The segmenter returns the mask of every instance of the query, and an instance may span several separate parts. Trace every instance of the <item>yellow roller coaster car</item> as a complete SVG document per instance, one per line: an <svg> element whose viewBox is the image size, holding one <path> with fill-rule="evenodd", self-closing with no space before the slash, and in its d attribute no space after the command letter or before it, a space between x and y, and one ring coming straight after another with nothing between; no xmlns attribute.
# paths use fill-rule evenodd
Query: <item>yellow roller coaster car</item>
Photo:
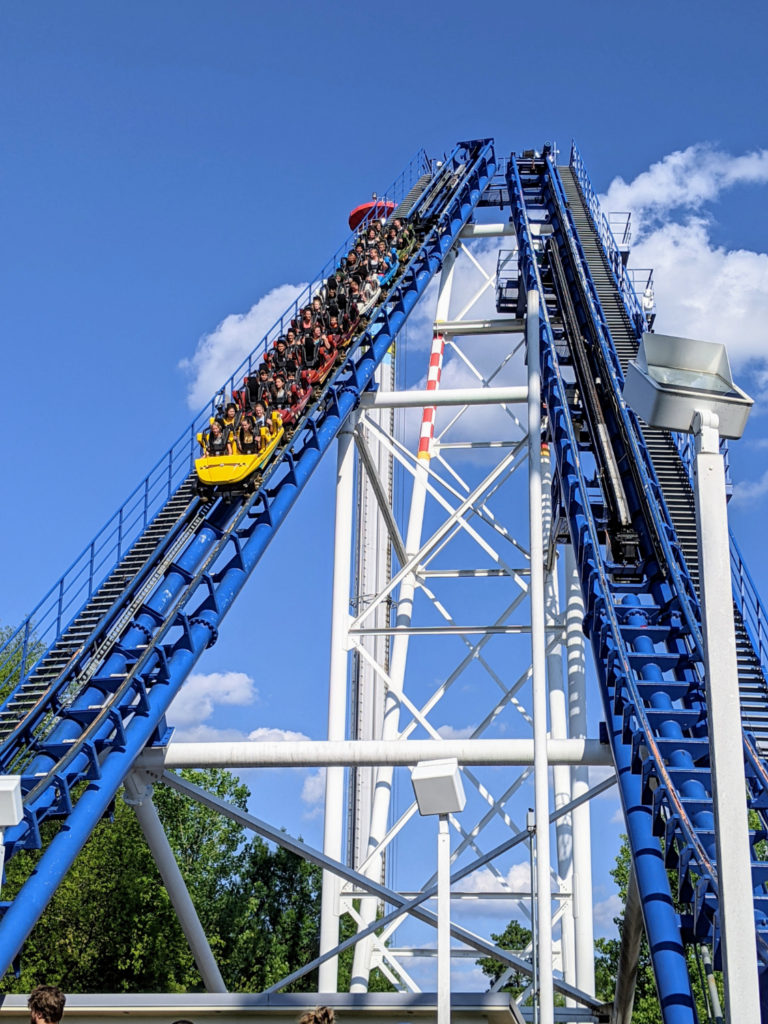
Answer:
<svg viewBox="0 0 768 1024"><path fill-rule="evenodd" d="M261 448L257 453L250 454L238 452L236 439L232 440L233 454L210 456L204 456L195 460L195 468L198 479L198 490L202 493L211 494L215 492L244 492L254 489L256 485L255 474L268 463L273 453L283 438L284 428L280 413L275 411L271 415L269 424L260 429ZM204 451L206 442L203 433L198 433L197 439Z"/></svg>

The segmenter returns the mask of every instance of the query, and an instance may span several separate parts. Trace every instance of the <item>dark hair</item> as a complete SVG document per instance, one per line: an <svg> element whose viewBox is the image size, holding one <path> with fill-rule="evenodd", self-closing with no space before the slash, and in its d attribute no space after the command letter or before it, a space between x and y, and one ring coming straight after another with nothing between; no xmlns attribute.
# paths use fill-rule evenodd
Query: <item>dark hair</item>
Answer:
<svg viewBox="0 0 768 1024"><path fill-rule="evenodd" d="M335 1014L333 1008L326 1006L317 1006L314 1010L308 1011L299 1018L299 1024L334 1024L335 1020Z"/></svg>
<svg viewBox="0 0 768 1024"><path fill-rule="evenodd" d="M48 1024L58 1024L62 1017L66 1000L64 993L57 986L43 985L38 985L30 994L28 1001L29 1012Z"/></svg>

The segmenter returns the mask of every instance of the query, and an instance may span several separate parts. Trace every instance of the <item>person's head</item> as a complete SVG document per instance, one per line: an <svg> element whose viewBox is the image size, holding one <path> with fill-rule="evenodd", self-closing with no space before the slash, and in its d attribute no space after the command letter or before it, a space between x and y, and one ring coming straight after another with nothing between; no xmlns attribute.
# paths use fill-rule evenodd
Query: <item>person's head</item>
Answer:
<svg viewBox="0 0 768 1024"><path fill-rule="evenodd" d="M312 306L315 311L321 310L322 306L322 301L319 296L315 296L312 301Z"/></svg>
<svg viewBox="0 0 768 1024"><path fill-rule="evenodd" d="M226 419L235 418L237 410L235 403L229 403L226 407L225 413L226 413Z"/></svg>
<svg viewBox="0 0 768 1024"><path fill-rule="evenodd" d="M43 985L38 985L30 994L28 1001L31 1024L57 1024L62 1019L66 998L62 991L57 986Z"/></svg>
<svg viewBox="0 0 768 1024"><path fill-rule="evenodd" d="M313 338L318 339L322 334L322 326L319 324L315 324L313 328Z"/></svg>
<svg viewBox="0 0 768 1024"><path fill-rule="evenodd" d="M283 374L279 372L275 374L275 383L277 388L280 389L284 386L285 382L285 378Z"/></svg>
<svg viewBox="0 0 768 1024"><path fill-rule="evenodd" d="M286 341L284 338L280 338L277 342L276 347L277 351L282 354L286 351Z"/></svg>
<svg viewBox="0 0 768 1024"><path fill-rule="evenodd" d="M211 431L214 436L218 437L222 432L222 427L218 420L214 420L213 424L211 426Z"/></svg>
<svg viewBox="0 0 768 1024"><path fill-rule="evenodd" d="M257 418L265 416L265 408L262 402L257 402L254 408L254 414Z"/></svg>
<svg viewBox="0 0 768 1024"><path fill-rule="evenodd" d="M331 314L329 323L331 330L338 329L338 314Z"/></svg>
<svg viewBox="0 0 768 1024"><path fill-rule="evenodd" d="M333 1008L326 1006L318 1006L313 1010L307 1012L300 1017L298 1024L334 1024L335 1020L335 1014Z"/></svg>
<svg viewBox="0 0 768 1024"><path fill-rule="evenodd" d="M259 377L261 380L265 380L268 378L269 372L268 368L264 365L259 366Z"/></svg>
<svg viewBox="0 0 768 1024"><path fill-rule="evenodd" d="M288 345L295 344L296 338L296 333L294 329L290 328L287 332L286 336L286 340Z"/></svg>

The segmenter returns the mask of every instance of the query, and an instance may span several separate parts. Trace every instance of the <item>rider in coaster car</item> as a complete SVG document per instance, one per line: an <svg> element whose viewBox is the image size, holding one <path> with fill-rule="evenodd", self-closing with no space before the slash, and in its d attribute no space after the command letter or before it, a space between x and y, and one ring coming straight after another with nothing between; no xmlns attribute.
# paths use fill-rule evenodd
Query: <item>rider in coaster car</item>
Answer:
<svg viewBox="0 0 768 1024"><path fill-rule="evenodd" d="M261 427L268 426L268 419L264 402L258 401L254 404L252 415L253 427L256 432L260 431Z"/></svg>
<svg viewBox="0 0 768 1024"><path fill-rule="evenodd" d="M320 368L331 358L335 355L336 348L329 338L326 334L322 334L318 342L315 357L315 362L316 368Z"/></svg>
<svg viewBox="0 0 768 1024"><path fill-rule="evenodd" d="M285 375L279 371L276 371L272 387L272 403L276 409L285 409L290 406L292 397L289 389L286 385Z"/></svg>
<svg viewBox="0 0 768 1024"><path fill-rule="evenodd" d="M237 447L240 453L245 454L257 454L261 448L261 439L259 430L255 425L255 421L250 415L246 415L242 419L237 436Z"/></svg>
<svg viewBox="0 0 768 1024"><path fill-rule="evenodd" d="M218 418L224 432L225 436L228 440L235 435L240 423L241 414L234 402L228 402L225 408L224 416Z"/></svg>
<svg viewBox="0 0 768 1024"><path fill-rule="evenodd" d="M232 445L219 420L215 419L211 425L209 431L204 435L205 453L207 457L214 457L232 454Z"/></svg>
<svg viewBox="0 0 768 1024"><path fill-rule="evenodd" d="M287 371L287 347L286 338L280 336L277 341L270 362L273 373L280 371L285 375Z"/></svg>
<svg viewBox="0 0 768 1024"><path fill-rule="evenodd" d="M327 332L328 339L334 346L338 346L342 333L342 328L340 323L338 314L332 312L329 318L329 324Z"/></svg>
<svg viewBox="0 0 768 1024"><path fill-rule="evenodd" d="M322 327L317 323L313 329L311 334L305 337L304 342L304 365L309 368L315 368L317 364L317 348L323 333Z"/></svg>
<svg viewBox="0 0 768 1024"><path fill-rule="evenodd" d="M312 311L316 322L325 323L326 315L322 299L318 296L315 296L312 301Z"/></svg>

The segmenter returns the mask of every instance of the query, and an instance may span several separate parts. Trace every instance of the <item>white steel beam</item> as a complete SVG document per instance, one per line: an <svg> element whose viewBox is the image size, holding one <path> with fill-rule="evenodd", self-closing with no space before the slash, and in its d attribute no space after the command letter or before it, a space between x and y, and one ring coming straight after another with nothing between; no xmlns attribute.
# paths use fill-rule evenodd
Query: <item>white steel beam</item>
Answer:
<svg viewBox="0 0 768 1024"><path fill-rule="evenodd" d="M538 995L541 1024L554 1024L554 1000L552 958L552 928L549 817L549 768L547 754L547 712L546 637L544 607L544 556L542 510L541 451L541 385L539 317L539 296L537 290L528 291L526 332L528 365L528 437L529 459L530 583L531 640L534 752L534 802L536 833L536 876Z"/></svg>
<svg viewBox="0 0 768 1024"><path fill-rule="evenodd" d="M519 334L523 333L525 329L525 320L511 317L494 318L471 320L442 320L436 319L434 323L434 330L446 337L480 335L491 335L508 333Z"/></svg>
<svg viewBox="0 0 768 1024"><path fill-rule="evenodd" d="M346 714L347 702L349 595L352 556L351 551L354 469L353 424L348 423L339 435L337 465L330 665L329 670L328 741L343 741L346 737ZM326 774L324 836L323 848L326 855L336 861L341 858L344 808L344 768L328 767ZM320 942L321 953L334 948L338 943L339 911L339 885L337 876L330 872L323 871ZM338 960L332 957L321 965L319 975L319 991L334 992L338 985Z"/></svg>
<svg viewBox="0 0 768 1024"><path fill-rule="evenodd" d="M128 774L125 780L124 800L134 810L148 846L157 866L207 991L213 993L227 993L227 988L213 954L160 819L152 798L153 786L143 775L134 771Z"/></svg>
<svg viewBox="0 0 768 1024"><path fill-rule="evenodd" d="M430 406L424 409L418 459L411 498L411 504L405 542L406 554L413 556L420 548L427 489L427 465L429 460L434 409ZM382 866L381 842L387 831L393 774L391 766L381 766L377 774L371 816L367 876L380 877ZM409 639L407 633L394 638L392 644L389 685L387 690L382 728L382 739L396 739L398 731ZM406 562L398 574L400 586L398 598L396 623L399 628L409 629L416 586L415 566ZM367 990L371 962L372 942L369 936L355 947L350 991ZM441 274L436 316L444 319L448 315L456 256L455 248L446 253ZM429 376L433 389L438 387L444 343L440 333L433 337ZM368 926L375 918L376 905L373 900L362 901L360 912L363 923ZM366 610L366 616L394 587L391 579L386 589Z"/></svg>
<svg viewBox="0 0 768 1024"><path fill-rule="evenodd" d="M464 239L469 238L481 238L511 236L515 236L515 232L514 225L510 222L500 222L502 223L467 224L460 232L460 238Z"/></svg>
<svg viewBox="0 0 768 1024"><path fill-rule="evenodd" d="M386 740L173 742L165 748L147 748L136 762L138 767L153 771L174 768L229 766L240 768L252 767L367 766L395 765L412 766L418 762L443 758L456 758L460 764L525 766L533 764L534 747L531 739L396 740ZM548 739L547 744L548 762L553 765L592 765L607 766L612 763L609 747L595 739Z"/></svg>
<svg viewBox="0 0 768 1024"><path fill-rule="evenodd" d="M591 994L595 992L592 872L591 859L591 816L588 802L581 799L589 790L588 770L585 765L572 768L571 794L574 802L579 801L572 814L573 904L577 987ZM585 611L578 568L572 545L567 545L565 551L566 619L566 655L569 709L569 735L573 739L587 736L586 677L585 648L583 626Z"/></svg>
<svg viewBox="0 0 768 1024"><path fill-rule="evenodd" d="M374 408L421 408L443 406L459 406L505 404L524 404L527 400L527 385L504 387L484 387L443 389L438 392L424 389L403 391L366 391L361 396L360 405L363 409Z"/></svg>

